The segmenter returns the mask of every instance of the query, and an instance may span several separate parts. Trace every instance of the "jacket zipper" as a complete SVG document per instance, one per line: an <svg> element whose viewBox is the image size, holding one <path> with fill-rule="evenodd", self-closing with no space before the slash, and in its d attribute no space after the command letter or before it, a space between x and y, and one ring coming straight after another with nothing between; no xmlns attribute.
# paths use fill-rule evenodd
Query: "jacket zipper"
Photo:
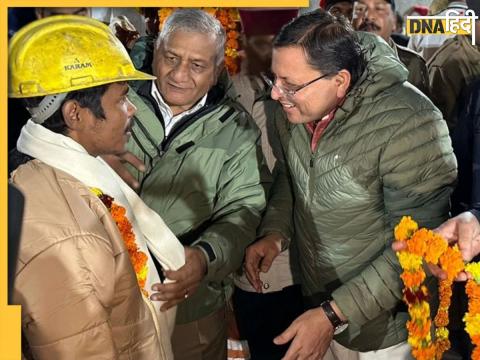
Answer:
<svg viewBox="0 0 480 360"><path fill-rule="evenodd" d="M158 318L157 311L155 308L155 306L150 298L142 294L142 296L152 316L152 321L153 319L155 331L157 335L157 341L158 341L161 354L160 354L162 359L166 359L167 358L163 344L162 338L163 337L161 336L166 334L161 334L159 322L161 320Z"/></svg>
<svg viewBox="0 0 480 360"><path fill-rule="evenodd" d="M173 128L169 136L165 136L165 137L158 147L150 136L146 135L151 143L156 147L157 151L158 158L161 159L165 154L169 148L174 139L184 130L190 125L192 119L195 120L213 111L224 104L228 99L222 99L218 104L212 105L207 105L198 111L190 115L183 119L181 123ZM139 188L138 193L141 193L145 182L148 177L153 169L153 164L154 160L152 160L149 172L145 174L140 184ZM147 130L143 125L138 122L139 125L144 133L144 134L148 134Z"/></svg>
<svg viewBox="0 0 480 360"><path fill-rule="evenodd" d="M201 117L211 112L225 103L224 99L217 104L213 105L207 105L198 111L185 117L185 118L181 120L181 123L174 126L169 135L164 138L159 147L159 157L163 156L169 148L174 139L181 133L191 124L192 120L197 120Z"/></svg>

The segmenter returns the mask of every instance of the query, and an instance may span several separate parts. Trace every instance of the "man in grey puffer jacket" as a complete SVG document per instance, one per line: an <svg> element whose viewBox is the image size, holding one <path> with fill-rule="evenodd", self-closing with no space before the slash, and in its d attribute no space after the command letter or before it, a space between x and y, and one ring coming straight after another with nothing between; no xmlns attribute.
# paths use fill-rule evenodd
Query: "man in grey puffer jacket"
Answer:
<svg viewBox="0 0 480 360"><path fill-rule="evenodd" d="M293 341L284 359L407 359L411 358L405 325L407 314L401 302L402 295L401 270L391 246L394 226L403 215L410 215L423 226L434 227L446 219L449 209L449 196L456 177L457 167L446 125L441 114L427 98L407 81L407 71L384 41L372 34L354 32L345 21L319 10L300 17L284 27L275 39L272 63L272 98L278 100L283 108L277 113L276 127L285 159L277 161L273 191L260 231L264 237L247 249L246 267L250 281L255 287L260 287L259 270L268 270L272 258L290 245L296 247L299 255L301 281L305 298L310 308L274 340L278 345Z"/></svg>

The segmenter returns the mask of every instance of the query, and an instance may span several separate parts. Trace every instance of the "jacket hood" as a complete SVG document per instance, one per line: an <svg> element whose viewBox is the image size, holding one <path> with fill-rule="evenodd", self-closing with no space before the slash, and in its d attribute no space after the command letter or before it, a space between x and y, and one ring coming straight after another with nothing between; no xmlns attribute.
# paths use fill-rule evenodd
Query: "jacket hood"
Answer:
<svg viewBox="0 0 480 360"><path fill-rule="evenodd" d="M357 32L358 37L366 60L366 66L365 70L356 83L349 92L344 103L340 108L346 112L350 112L363 99L370 98L374 98L387 89L407 81L408 71L404 65L400 62L393 49L382 39L378 36L367 32Z"/></svg>

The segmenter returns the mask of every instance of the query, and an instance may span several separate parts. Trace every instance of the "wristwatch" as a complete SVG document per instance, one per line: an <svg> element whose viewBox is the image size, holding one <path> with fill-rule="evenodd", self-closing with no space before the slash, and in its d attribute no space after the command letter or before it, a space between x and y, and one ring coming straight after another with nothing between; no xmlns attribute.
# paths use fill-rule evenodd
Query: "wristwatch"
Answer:
<svg viewBox="0 0 480 360"><path fill-rule="evenodd" d="M320 304L320 305L328 319L329 319L333 327L334 331L334 335L337 335L344 331L348 326L348 322L341 319L338 316L333 309L331 305L330 301L325 301Z"/></svg>

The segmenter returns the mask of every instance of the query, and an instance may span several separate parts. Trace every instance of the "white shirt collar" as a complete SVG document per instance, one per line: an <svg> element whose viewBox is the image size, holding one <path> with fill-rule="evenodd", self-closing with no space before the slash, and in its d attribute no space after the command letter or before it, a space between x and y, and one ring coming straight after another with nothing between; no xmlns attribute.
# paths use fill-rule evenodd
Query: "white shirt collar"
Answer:
<svg viewBox="0 0 480 360"><path fill-rule="evenodd" d="M166 104L156 85L156 81L152 80L151 95L155 100L159 108L162 115L165 127L165 136L168 136L171 130L176 123L186 116L195 112L201 108L205 105L208 93L205 94L192 108L174 116L172 111L170 107Z"/></svg>

